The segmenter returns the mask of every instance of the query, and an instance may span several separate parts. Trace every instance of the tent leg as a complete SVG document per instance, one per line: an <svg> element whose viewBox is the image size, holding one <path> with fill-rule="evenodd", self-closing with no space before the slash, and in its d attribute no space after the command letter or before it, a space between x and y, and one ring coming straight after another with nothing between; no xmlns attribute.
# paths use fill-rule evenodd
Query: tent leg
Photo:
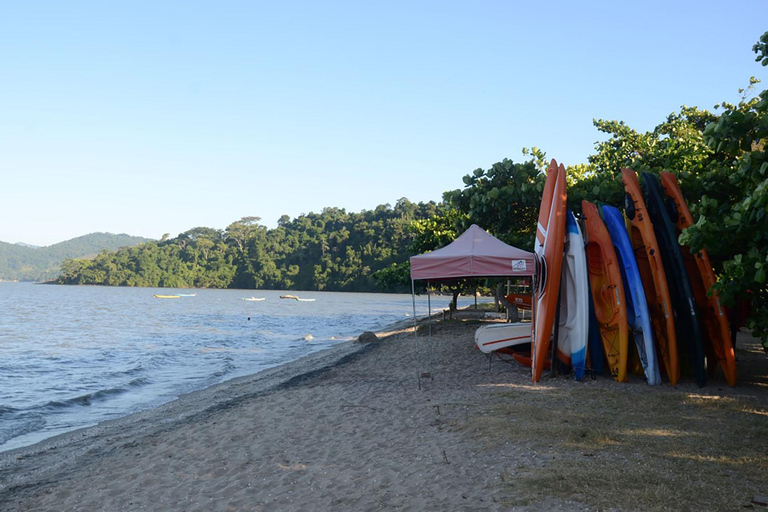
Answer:
<svg viewBox="0 0 768 512"><path fill-rule="evenodd" d="M416 345L418 355L417 356L418 360L417 365L417 374L418 388L421 389L421 369L422 363L421 350L419 350L418 341L418 325L416 315L415 288L415 282L412 278L412 296L413 318L414 334L414 338Z"/></svg>
<svg viewBox="0 0 768 512"><path fill-rule="evenodd" d="M532 304L531 313L532 335L531 345L532 363L532 381L535 374L534 363L535 365L535 352L536 336L537 306L538 298L537 287L538 277L535 273L531 278L532 290ZM534 385L536 382L534 379Z"/></svg>
<svg viewBox="0 0 768 512"><path fill-rule="evenodd" d="M432 369L433 365L432 348L432 326L431 303L431 293L430 284L428 280L427 285L428 309L428 346L427 348L429 365L427 369L429 371L422 373L422 377L432 379Z"/></svg>

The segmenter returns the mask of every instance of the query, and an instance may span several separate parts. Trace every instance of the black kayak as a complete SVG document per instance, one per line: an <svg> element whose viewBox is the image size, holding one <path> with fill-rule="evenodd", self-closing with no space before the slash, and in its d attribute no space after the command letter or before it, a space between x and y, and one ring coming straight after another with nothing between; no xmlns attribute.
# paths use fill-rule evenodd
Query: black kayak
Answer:
<svg viewBox="0 0 768 512"><path fill-rule="evenodd" d="M658 177L646 172L643 176L642 188L644 193L647 211L652 223L661 254L662 261L667 278L672 303L676 318L678 349L686 349L696 383L701 387L707 383L707 375L705 367L705 354L703 333L700 326L700 318L678 240L674 223L670 217ZM680 347L684 339L685 345Z"/></svg>

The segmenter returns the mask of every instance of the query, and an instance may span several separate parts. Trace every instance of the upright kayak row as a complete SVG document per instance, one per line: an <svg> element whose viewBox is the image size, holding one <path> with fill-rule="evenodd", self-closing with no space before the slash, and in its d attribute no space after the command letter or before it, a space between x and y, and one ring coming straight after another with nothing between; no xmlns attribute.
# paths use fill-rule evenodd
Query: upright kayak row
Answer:
<svg viewBox="0 0 768 512"><path fill-rule="evenodd" d="M675 176L665 171L658 175L643 173L642 188L635 171L622 169L621 177L626 193L624 211L614 206L581 202L581 227L573 212L566 208L566 169L553 159L548 169L539 213L535 244L535 279L530 337L526 336L526 323L479 328L475 341L483 352L512 351L518 361L531 366L532 382L538 382L544 370L555 361L572 369L576 378L581 380L586 369L600 374L605 367L616 381L626 382L632 372L643 375L649 385L660 385L663 378L675 386L683 374L703 387L709 378L715 378L719 367L728 385L736 385L737 373L729 326L718 295L712 287L716 280L706 250L693 252L677 243L680 232L694 223Z"/></svg>

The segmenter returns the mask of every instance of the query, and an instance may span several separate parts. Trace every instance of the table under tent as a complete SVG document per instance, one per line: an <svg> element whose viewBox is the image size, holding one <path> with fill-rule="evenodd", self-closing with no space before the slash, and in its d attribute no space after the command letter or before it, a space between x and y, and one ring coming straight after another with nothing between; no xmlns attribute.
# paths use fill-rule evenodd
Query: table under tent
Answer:
<svg viewBox="0 0 768 512"><path fill-rule="evenodd" d="M444 281L453 279L499 277L530 277L534 275L534 254L509 245L494 237L478 226L473 224L453 242L445 247L431 252L410 257L410 273L412 281L412 294L414 326L416 323L415 280L426 280L430 325L427 343L430 350L429 365L431 369L431 300L428 286L431 281ZM422 377L431 378L431 372L423 371L425 364L424 357L420 357L419 366L419 385ZM418 329L413 330L418 342Z"/></svg>

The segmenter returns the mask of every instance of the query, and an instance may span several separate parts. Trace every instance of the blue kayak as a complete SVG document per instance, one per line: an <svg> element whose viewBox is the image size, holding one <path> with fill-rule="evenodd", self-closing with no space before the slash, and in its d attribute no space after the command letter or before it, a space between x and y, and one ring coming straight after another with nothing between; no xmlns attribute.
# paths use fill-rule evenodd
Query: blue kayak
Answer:
<svg viewBox="0 0 768 512"><path fill-rule="evenodd" d="M647 382L651 385L657 385L661 383L660 369L658 364L653 337L649 311L638 267L622 213L615 207L603 205L602 212L606 227L611 237L621 271L625 294L627 315L627 321L632 332Z"/></svg>

